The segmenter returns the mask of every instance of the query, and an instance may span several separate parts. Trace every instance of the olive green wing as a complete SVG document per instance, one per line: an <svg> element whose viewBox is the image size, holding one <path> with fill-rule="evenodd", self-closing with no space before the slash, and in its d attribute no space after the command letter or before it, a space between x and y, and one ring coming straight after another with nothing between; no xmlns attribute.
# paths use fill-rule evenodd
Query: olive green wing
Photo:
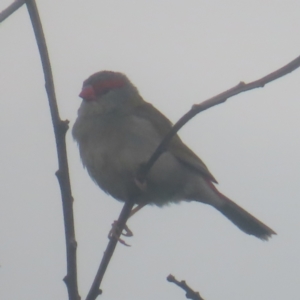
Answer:
<svg viewBox="0 0 300 300"><path fill-rule="evenodd" d="M177 134L176 134L169 143L168 147L168 151L172 153L177 159L190 168L202 174L201 175L214 182L217 183L216 179L215 179L206 166L198 156L183 143ZM146 102L139 105L134 108L134 113L135 115L147 120L152 124L156 131L161 137L163 139L167 133L171 130L172 124L165 116L152 105Z"/></svg>

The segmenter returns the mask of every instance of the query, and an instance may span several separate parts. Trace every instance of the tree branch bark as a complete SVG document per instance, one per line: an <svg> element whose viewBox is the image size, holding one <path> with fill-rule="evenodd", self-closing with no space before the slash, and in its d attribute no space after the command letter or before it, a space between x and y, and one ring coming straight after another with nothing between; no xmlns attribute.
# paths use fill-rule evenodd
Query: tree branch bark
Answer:
<svg viewBox="0 0 300 300"><path fill-rule="evenodd" d="M10 16L12 14L22 6L26 1L27 0L17 0L15 1L0 13L0 23Z"/></svg>
<svg viewBox="0 0 300 300"><path fill-rule="evenodd" d="M73 199L71 191L70 181L66 147L65 136L68 129L68 121L63 121L60 119L55 92L50 60L41 22L36 4L34 0L27 0L26 3L36 39L39 51L45 79L45 84L55 136L58 159L59 168L56 173L59 183L61 192L64 218L66 246L67 266L67 274L64 279L67 287L70 300L79 300L80 298L78 291L77 276L77 269L76 256L77 244L75 236L73 206Z"/></svg>

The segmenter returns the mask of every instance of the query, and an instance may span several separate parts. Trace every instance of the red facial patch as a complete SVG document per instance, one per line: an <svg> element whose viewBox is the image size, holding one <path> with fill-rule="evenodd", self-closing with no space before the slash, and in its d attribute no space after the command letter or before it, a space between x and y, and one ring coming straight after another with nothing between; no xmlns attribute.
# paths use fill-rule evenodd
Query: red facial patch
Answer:
<svg viewBox="0 0 300 300"><path fill-rule="evenodd" d="M123 79L115 78L113 79L108 80L104 81L101 81L101 80L93 84L94 89L97 96L100 96L108 92L108 91L113 89L122 87L124 85L124 81Z"/></svg>
<svg viewBox="0 0 300 300"><path fill-rule="evenodd" d="M83 98L85 100L91 101L96 99L96 96L95 91L93 87L94 86L88 85L84 87L83 88L80 94L79 93L79 97Z"/></svg>

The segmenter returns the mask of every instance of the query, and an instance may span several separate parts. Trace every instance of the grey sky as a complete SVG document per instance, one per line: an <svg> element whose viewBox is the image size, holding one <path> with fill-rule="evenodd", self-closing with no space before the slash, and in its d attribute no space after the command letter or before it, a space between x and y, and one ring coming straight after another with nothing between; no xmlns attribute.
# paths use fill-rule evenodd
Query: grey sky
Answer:
<svg viewBox="0 0 300 300"><path fill-rule="evenodd" d="M300 236L299 232L300 196L300 128L299 124L300 98L300 69L260 89L231 98L228 102L203 113L195 118L180 131L180 136L204 161L218 181L221 191L279 233L268 242L263 242L242 232L215 210L199 203L184 203L162 208L146 207L128 222L135 236L127 241L132 247L118 246L102 285L104 292L101 299L127 300L132 299L185 299L183 291L166 281L166 276L171 273L179 279L184 279L207 300L228 299L235 300L298 299L300 280ZM248 82L257 79L282 66L299 55L300 2L291 0L279 1L198 1L186 0L142 1L134 0L120 1L39 0L38 4L49 48L61 117L73 125L80 102L78 96L83 80L96 71L107 69L126 73L146 100L152 103L174 122L192 106L235 85L241 80ZM66 275L64 234L59 186L54 174L57 169L57 162L54 139L40 62L27 11L24 6L0 26L0 123L1 150L0 269L0 299L10 300L21 299L67 299L67 292L62 279ZM68 131L67 139L70 169L75 206L80 294L85 298L107 243L107 234L113 221L119 214L121 204L103 193L90 179L81 165L77 148ZM12 1L0 0L0 11Z"/></svg>

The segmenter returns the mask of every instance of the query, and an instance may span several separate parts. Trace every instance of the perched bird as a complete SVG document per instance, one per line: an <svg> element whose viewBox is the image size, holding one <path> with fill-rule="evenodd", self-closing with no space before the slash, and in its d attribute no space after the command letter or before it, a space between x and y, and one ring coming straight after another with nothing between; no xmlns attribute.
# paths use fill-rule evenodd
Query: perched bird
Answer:
<svg viewBox="0 0 300 300"><path fill-rule="evenodd" d="M125 201L134 195L136 204L140 205L153 204L160 206L173 202L186 201L196 201L213 206L243 231L248 234L253 235L263 240L267 240L272 234L276 234L273 230L264 224L217 190L213 183L217 183L215 179L201 159L185 145L177 135L173 137L166 150L154 164L147 176L145 184L141 188L136 179L137 172L141 165L146 163L164 137L168 133L172 126L171 122L153 106L142 98L137 89L123 73L108 71L102 71L92 75L84 81L82 90L79 95L83 100L78 111L78 116L73 128L73 136L79 146L80 155L83 163L91 177L101 189L119 201Z"/></svg>

